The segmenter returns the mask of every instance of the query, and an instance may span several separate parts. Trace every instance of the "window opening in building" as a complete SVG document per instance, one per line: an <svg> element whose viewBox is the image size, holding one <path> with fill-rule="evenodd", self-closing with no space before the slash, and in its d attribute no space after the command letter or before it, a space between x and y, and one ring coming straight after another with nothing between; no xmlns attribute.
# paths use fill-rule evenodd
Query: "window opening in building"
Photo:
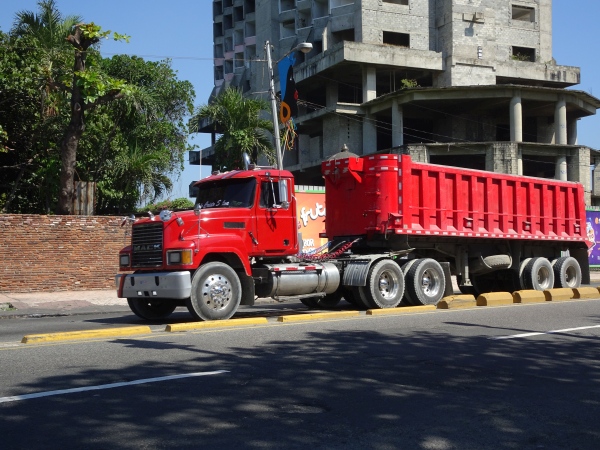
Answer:
<svg viewBox="0 0 600 450"><path fill-rule="evenodd" d="M244 5L244 10L245 14L255 13L255 0L245 0Z"/></svg>
<svg viewBox="0 0 600 450"><path fill-rule="evenodd" d="M222 37L223 35L223 28L222 23L214 23L213 26L213 37Z"/></svg>
<svg viewBox="0 0 600 450"><path fill-rule="evenodd" d="M480 170L485 170L485 155L477 154L454 154L450 155L430 155L430 163L462 168Z"/></svg>
<svg viewBox="0 0 600 450"><path fill-rule="evenodd" d="M383 43L385 44L403 47L410 48L410 34L401 33L389 32L383 31Z"/></svg>
<svg viewBox="0 0 600 450"><path fill-rule="evenodd" d="M213 18L217 17L217 16L222 14L223 10L223 5L221 1L217 1L213 3Z"/></svg>
<svg viewBox="0 0 600 450"><path fill-rule="evenodd" d="M358 84L348 83L338 83L338 101L342 103L349 103L358 104L362 103L362 86Z"/></svg>
<svg viewBox="0 0 600 450"><path fill-rule="evenodd" d="M556 156L531 155L524 153L522 157L523 169L523 175L550 179L554 179L556 174Z"/></svg>
<svg viewBox="0 0 600 450"><path fill-rule="evenodd" d="M295 36L295 20L289 20L287 21L283 21L281 24L281 39L289 37Z"/></svg>
<svg viewBox="0 0 600 450"><path fill-rule="evenodd" d="M235 22L238 22L243 20L244 19L243 6L238 6L233 8L233 17Z"/></svg>
<svg viewBox="0 0 600 450"><path fill-rule="evenodd" d="M223 22L224 30L227 30L233 28L233 18L232 14L228 14L223 16Z"/></svg>
<svg viewBox="0 0 600 450"><path fill-rule="evenodd" d="M535 62L535 49L531 48L512 46L512 52L511 59L519 61Z"/></svg>
<svg viewBox="0 0 600 450"><path fill-rule="evenodd" d="M328 1L326 0L314 0L313 9L313 18L316 18L325 17L329 15L328 5Z"/></svg>
<svg viewBox="0 0 600 450"><path fill-rule="evenodd" d="M512 20L515 20L529 22L535 22L535 9L533 8L516 5L512 5Z"/></svg>
<svg viewBox="0 0 600 450"><path fill-rule="evenodd" d="M280 0L280 12L288 11L289 10L293 10L295 6L294 1L295 0Z"/></svg>
<svg viewBox="0 0 600 450"><path fill-rule="evenodd" d="M332 41L333 45L343 41L347 41L354 42L355 40L355 33L354 29L346 29L348 30L344 30L332 33Z"/></svg>

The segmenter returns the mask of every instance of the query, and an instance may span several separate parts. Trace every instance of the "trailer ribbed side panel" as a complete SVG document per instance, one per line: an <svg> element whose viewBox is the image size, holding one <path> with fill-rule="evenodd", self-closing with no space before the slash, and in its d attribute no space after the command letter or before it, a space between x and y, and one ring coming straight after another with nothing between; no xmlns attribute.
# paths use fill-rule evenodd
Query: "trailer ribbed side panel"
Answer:
<svg viewBox="0 0 600 450"><path fill-rule="evenodd" d="M376 234L400 234L554 240L585 240L585 211L583 186L578 183L509 175L414 162L406 155L375 155L362 158L352 158L323 163L323 172L326 182L326 201L327 205L326 226L328 237Z"/></svg>

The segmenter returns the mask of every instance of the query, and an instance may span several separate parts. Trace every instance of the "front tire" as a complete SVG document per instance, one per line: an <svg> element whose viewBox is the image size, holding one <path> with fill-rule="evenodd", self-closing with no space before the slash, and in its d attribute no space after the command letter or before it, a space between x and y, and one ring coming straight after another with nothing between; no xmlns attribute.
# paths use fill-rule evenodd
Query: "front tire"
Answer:
<svg viewBox="0 0 600 450"><path fill-rule="evenodd" d="M132 312L137 316L143 319L151 321L159 321L169 316L175 310L177 306L175 302L171 300L150 298L127 298L127 302Z"/></svg>
<svg viewBox="0 0 600 450"><path fill-rule="evenodd" d="M237 274L231 267L226 264L218 262L210 262L200 267L195 273L192 279L192 285L191 296L187 301L187 306L190 313L198 320L225 320L231 318L235 313L241 302L241 283Z"/></svg>

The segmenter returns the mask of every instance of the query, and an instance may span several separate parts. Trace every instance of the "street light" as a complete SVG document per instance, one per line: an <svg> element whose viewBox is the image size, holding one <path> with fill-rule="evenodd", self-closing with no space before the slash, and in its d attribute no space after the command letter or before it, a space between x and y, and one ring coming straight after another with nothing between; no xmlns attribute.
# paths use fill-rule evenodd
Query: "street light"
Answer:
<svg viewBox="0 0 600 450"><path fill-rule="evenodd" d="M274 132L277 156L277 168L282 171L283 168L283 161L281 149L281 145L279 135L279 125L277 111L275 92L273 67L271 57L271 43L267 40L265 44L265 50L267 54L267 58L270 81L270 86L269 90L270 94ZM313 47L311 43L304 42L299 44L288 52L280 59L276 62L278 63L294 51L300 51L305 54L309 53Z"/></svg>

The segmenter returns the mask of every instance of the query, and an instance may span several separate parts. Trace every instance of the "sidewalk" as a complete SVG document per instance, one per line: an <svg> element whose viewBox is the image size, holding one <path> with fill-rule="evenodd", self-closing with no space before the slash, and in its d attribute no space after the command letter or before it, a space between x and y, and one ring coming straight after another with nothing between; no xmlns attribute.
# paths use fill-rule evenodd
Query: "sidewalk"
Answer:
<svg viewBox="0 0 600 450"><path fill-rule="evenodd" d="M15 293L0 294L0 319L7 318L85 314L104 313L125 313L132 314L125 299L117 298L116 289L109 290L69 291L45 292ZM600 271L592 271L590 286L600 286Z"/></svg>
<svg viewBox="0 0 600 450"><path fill-rule="evenodd" d="M5 318L29 316L46 316L103 313L124 312L131 313L127 303L126 299L117 298L116 289L109 290L69 291L45 292L15 293L0 294L0 319Z"/></svg>

